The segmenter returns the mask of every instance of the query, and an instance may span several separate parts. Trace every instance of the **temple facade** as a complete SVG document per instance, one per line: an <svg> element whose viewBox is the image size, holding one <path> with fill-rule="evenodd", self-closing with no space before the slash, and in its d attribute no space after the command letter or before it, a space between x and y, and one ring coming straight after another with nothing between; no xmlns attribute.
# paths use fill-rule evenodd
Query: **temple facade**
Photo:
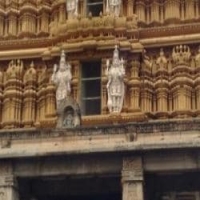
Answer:
<svg viewBox="0 0 200 200"><path fill-rule="evenodd" d="M200 152L200 29L200 0L0 0L0 200L138 200L198 200L200 196Z"/></svg>

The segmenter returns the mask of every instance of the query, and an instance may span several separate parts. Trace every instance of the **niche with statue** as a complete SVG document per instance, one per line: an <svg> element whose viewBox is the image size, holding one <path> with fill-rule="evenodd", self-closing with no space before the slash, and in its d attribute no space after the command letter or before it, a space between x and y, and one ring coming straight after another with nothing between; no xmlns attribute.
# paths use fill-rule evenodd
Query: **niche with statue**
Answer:
<svg viewBox="0 0 200 200"><path fill-rule="evenodd" d="M72 77L71 72L71 66L66 60L64 51L62 51L61 54L60 63L58 67L55 63L52 77L52 81L55 83L56 87L56 97L57 113L58 117L57 122L57 128L71 128L75 127L80 126L81 122L81 116L80 109L78 104L71 96L71 81Z"/></svg>

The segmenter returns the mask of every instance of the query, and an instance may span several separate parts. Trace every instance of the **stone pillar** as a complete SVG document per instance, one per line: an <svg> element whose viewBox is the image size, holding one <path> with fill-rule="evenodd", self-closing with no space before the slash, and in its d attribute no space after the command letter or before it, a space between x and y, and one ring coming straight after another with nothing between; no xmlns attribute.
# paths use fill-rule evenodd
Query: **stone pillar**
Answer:
<svg viewBox="0 0 200 200"><path fill-rule="evenodd" d="M143 172L142 161L141 157L127 157L123 159L122 179L122 200L143 200Z"/></svg>
<svg viewBox="0 0 200 200"><path fill-rule="evenodd" d="M0 173L1 171L0 178L0 199L3 200L19 200L18 189L16 178L13 176L11 163L1 162L0 163Z"/></svg>

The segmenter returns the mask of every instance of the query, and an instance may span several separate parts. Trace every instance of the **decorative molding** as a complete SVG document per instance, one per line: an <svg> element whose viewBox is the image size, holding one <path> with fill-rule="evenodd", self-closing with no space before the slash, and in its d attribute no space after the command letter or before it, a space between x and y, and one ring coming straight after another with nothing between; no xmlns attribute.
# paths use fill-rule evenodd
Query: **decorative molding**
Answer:
<svg viewBox="0 0 200 200"><path fill-rule="evenodd" d="M167 132L173 134L174 132L195 131L200 131L200 119L192 120L179 120L148 122L140 122L125 124L111 125L107 125L96 127L82 127L74 129L47 129L29 128L6 130L0 130L0 139L10 138L10 140L36 139L55 138L66 136L79 136L102 135L123 134L127 134L131 133L140 134L146 134L163 133Z"/></svg>

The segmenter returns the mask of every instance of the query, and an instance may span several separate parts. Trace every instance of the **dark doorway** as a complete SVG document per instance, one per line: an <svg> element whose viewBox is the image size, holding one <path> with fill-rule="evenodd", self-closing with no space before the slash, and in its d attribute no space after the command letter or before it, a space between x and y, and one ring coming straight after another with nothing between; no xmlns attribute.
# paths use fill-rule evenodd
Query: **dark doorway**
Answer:
<svg viewBox="0 0 200 200"><path fill-rule="evenodd" d="M170 199L179 200L195 200L200 198L200 173L198 172L175 172L177 173L158 174L152 173L146 174L145 179L145 200L172 200Z"/></svg>
<svg viewBox="0 0 200 200"><path fill-rule="evenodd" d="M58 177L45 177L23 178L19 179L20 200L32 200L31 197L35 200L121 200L121 192L120 177L69 177L62 176Z"/></svg>

